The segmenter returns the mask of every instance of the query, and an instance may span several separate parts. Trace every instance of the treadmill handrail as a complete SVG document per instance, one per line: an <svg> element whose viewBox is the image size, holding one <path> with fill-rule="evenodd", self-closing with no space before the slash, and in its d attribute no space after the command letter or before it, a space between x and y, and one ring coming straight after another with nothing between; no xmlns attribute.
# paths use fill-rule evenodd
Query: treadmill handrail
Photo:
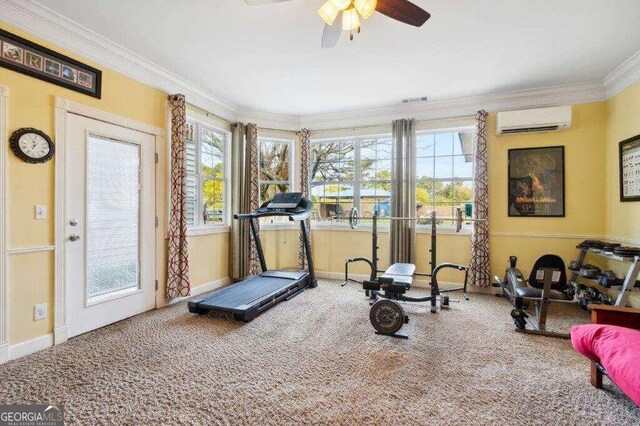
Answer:
<svg viewBox="0 0 640 426"><path fill-rule="evenodd" d="M301 213L295 213L283 211L275 211L271 212L264 212L242 213L234 214L234 218L238 220L242 220L253 219L262 217L285 216L289 217L290 221L299 221L306 220L310 216L310 212L306 211Z"/></svg>

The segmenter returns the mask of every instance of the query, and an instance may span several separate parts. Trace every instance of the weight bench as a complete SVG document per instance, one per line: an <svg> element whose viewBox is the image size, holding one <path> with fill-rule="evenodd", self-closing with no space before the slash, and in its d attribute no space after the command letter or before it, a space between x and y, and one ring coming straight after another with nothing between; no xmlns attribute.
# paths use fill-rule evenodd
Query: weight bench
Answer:
<svg viewBox="0 0 640 426"><path fill-rule="evenodd" d="M403 293L410 289L412 284L416 268L414 264L404 263L395 263L388 268L380 278L381 283L390 283L387 285L392 285L394 289L401 290L399 292ZM384 284L381 288L385 289Z"/></svg>

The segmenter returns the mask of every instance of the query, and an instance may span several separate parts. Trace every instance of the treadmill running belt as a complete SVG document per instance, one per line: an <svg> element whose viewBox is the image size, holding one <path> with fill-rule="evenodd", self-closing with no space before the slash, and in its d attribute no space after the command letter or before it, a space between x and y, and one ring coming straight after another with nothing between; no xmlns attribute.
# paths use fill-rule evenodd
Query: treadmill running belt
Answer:
<svg viewBox="0 0 640 426"><path fill-rule="evenodd" d="M297 281L289 279L255 276L235 284L234 284L215 293L198 304L198 307L208 309L220 309L225 310L242 309L242 306L251 305L262 299L266 299L290 287L296 287Z"/></svg>

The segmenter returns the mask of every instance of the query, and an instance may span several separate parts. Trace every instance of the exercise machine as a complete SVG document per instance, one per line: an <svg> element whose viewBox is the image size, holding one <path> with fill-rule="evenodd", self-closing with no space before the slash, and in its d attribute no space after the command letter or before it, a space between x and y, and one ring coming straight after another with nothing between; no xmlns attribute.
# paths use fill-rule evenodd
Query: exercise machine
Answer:
<svg viewBox="0 0 640 426"><path fill-rule="evenodd" d="M435 314L439 308L448 307L450 302L449 292L462 291L465 300L469 300L467 292L468 266L449 263L436 264L437 254L437 220L453 220L457 222L457 231L461 226L462 213L459 209L457 218L437 218L434 211L431 216L431 232L430 265L431 271L427 273L417 273L415 265L407 263L395 263L385 270L379 269L378 264L378 216L377 211L372 218L372 255L371 259L363 257L345 258L345 279L342 286L350 282L361 283L371 305L370 320L377 334L385 335L402 338L408 338L407 334L401 331L402 326L410 321L398 301L411 302L429 302L431 306L430 311ZM464 272L464 282L462 287L444 290L440 289L437 278L438 272L448 268ZM410 289L415 276L430 277L430 295L425 297L412 297L405 295ZM365 262L370 268L371 272L368 280L360 281L349 277L349 265L356 262ZM358 217L357 210L351 209L349 216L350 226L355 229L362 218ZM418 220L414 218L391 217L384 220ZM419 220L429 220L421 217Z"/></svg>
<svg viewBox="0 0 640 426"><path fill-rule="evenodd" d="M289 300L298 295L308 287L313 288L317 287L317 281L314 270L308 230L304 221L310 216L312 209L312 202L304 197L302 193L278 193L270 200L265 202L254 213L240 214L235 214L234 218L238 220L248 220L255 243L262 271L259 275L252 276L237 283L232 284L209 295L196 298L188 302L189 312L202 315L212 311L219 311L232 313L234 319L248 322L253 320L257 315L284 300ZM300 225L308 268L308 271L296 271L268 270L267 267L256 221L263 217L272 217L283 216L288 217L290 221L298 221Z"/></svg>
<svg viewBox="0 0 640 426"><path fill-rule="evenodd" d="M565 263L558 255L547 254L537 258L527 280L517 266L517 256L509 256L509 266L506 270L504 281L495 275L496 286L502 287L504 297L508 299L513 306L511 316L518 332L563 338L569 338L569 334L548 331L546 327L548 310L551 303L577 303L579 299L580 288L575 282L568 286Z"/></svg>

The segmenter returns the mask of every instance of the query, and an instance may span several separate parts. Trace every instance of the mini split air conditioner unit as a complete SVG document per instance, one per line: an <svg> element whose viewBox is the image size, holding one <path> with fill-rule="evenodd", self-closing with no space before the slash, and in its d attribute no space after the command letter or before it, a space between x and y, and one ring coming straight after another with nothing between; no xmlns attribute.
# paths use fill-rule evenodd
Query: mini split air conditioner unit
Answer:
<svg viewBox="0 0 640 426"><path fill-rule="evenodd" d="M560 106L562 107L539 108L535 109L500 112L497 115L497 135L504 135L522 133L547 132L556 131L567 129L571 127L572 113L571 106Z"/></svg>

